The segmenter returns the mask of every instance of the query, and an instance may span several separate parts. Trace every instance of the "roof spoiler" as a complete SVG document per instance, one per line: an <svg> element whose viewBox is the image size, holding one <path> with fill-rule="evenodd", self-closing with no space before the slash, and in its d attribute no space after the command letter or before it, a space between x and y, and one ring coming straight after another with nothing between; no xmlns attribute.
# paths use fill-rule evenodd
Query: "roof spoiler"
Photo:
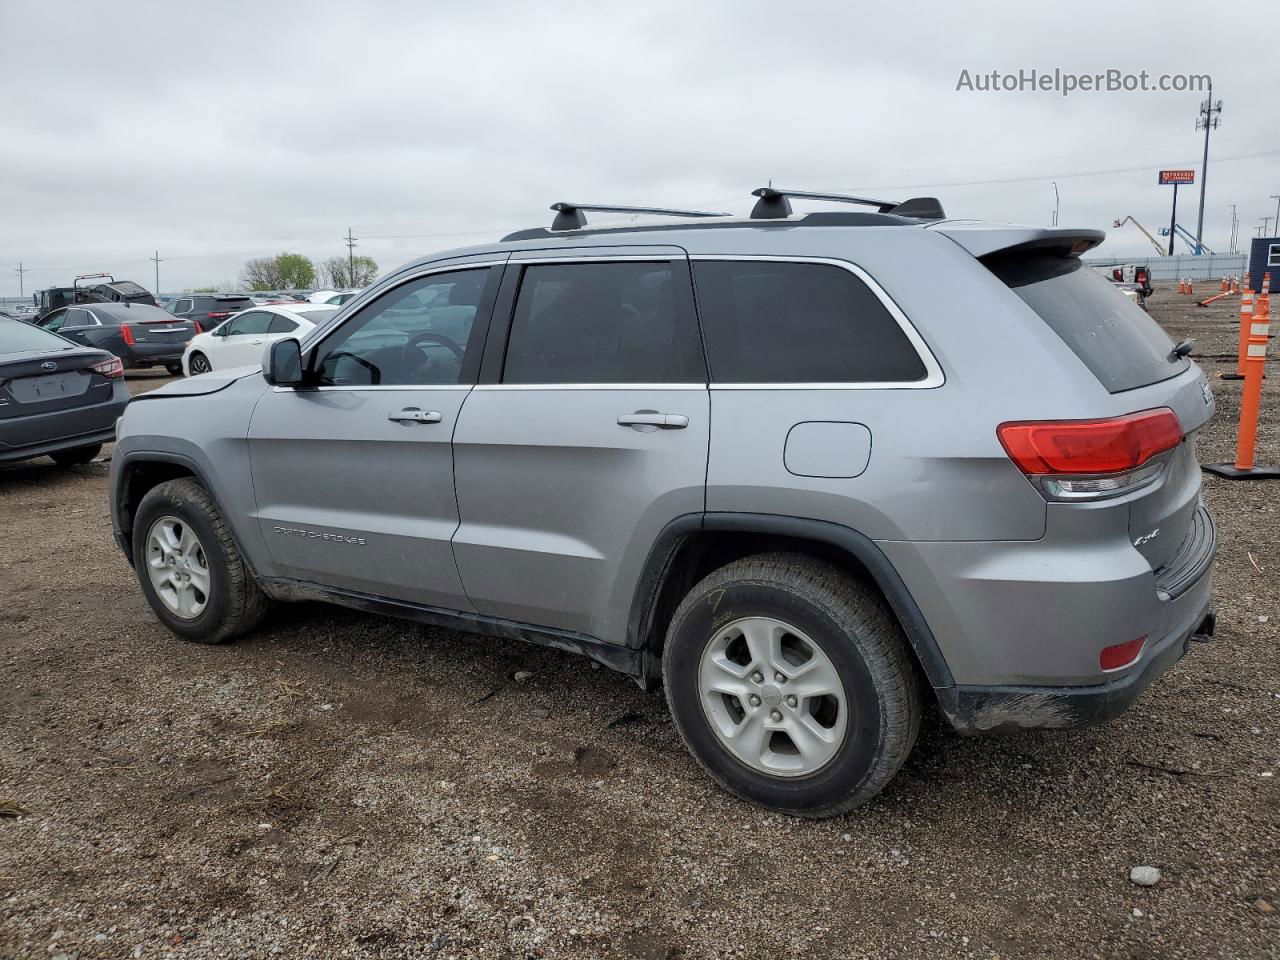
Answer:
<svg viewBox="0 0 1280 960"><path fill-rule="evenodd" d="M930 228L948 237L975 257L980 258L996 253L1037 252L1052 256L1077 257L1101 244L1106 236L1105 231L1074 228L1045 228L1013 225L996 227L975 222L952 222L934 226Z"/></svg>
<svg viewBox="0 0 1280 960"><path fill-rule="evenodd" d="M877 207L879 213L890 214L916 219L942 220L946 216L940 203L936 198L928 197L912 198L902 202L872 199L849 195L813 192L770 187L757 188L751 193L758 199L750 215L750 219L782 219L793 214L789 198L828 201Z"/></svg>

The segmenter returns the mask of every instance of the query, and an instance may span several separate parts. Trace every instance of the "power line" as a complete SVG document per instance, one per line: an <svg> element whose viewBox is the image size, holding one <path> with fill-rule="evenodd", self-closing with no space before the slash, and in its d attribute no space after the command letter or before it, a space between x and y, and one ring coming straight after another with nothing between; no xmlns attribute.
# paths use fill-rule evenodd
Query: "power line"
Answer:
<svg viewBox="0 0 1280 960"><path fill-rule="evenodd" d="M1205 133L1202 163L1201 183L1199 194L1199 208L1196 237L1197 254L1203 253L1202 237L1205 199L1207 188L1207 167L1210 131L1218 127L1220 123L1219 115L1222 111L1222 102L1220 98L1215 104L1212 98L1212 85L1210 81L1207 98L1201 103L1196 123L1196 130L1203 128Z"/></svg>

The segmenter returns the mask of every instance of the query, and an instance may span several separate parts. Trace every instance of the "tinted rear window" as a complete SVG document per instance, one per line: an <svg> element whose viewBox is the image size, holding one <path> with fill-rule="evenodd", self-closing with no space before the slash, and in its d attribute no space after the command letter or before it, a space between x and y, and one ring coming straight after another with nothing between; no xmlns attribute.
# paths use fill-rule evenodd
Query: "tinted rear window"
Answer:
<svg viewBox="0 0 1280 960"><path fill-rule="evenodd" d="M983 258L983 263L1037 313L1112 394L1173 378L1188 368L1190 361L1184 358L1169 362L1174 344L1149 315L1097 272L1074 257L1011 253Z"/></svg>
<svg viewBox="0 0 1280 960"><path fill-rule="evenodd" d="M73 344L62 338L21 321L0 319L0 355L36 352L51 352L75 348Z"/></svg>
<svg viewBox="0 0 1280 960"><path fill-rule="evenodd" d="M706 261L694 263L695 286L712 378L721 383L901 383L922 380L927 372L923 361L889 310L860 278L844 268L824 264L753 261Z"/></svg>

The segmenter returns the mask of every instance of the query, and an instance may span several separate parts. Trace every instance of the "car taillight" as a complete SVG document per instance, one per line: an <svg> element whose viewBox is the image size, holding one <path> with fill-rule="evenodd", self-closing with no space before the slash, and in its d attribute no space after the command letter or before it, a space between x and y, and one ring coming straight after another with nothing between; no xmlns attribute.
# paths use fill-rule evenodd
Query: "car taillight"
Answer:
<svg viewBox="0 0 1280 960"><path fill-rule="evenodd" d="M106 360L91 365L90 369L108 379L116 379L123 376L124 369L122 361L118 357L112 356Z"/></svg>
<svg viewBox="0 0 1280 960"><path fill-rule="evenodd" d="M127 345L133 345L136 341L132 330L129 324L125 323L120 326L123 341Z"/></svg>
<svg viewBox="0 0 1280 960"><path fill-rule="evenodd" d="M211 312L213 311L207 313L207 319L211 321L218 321L227 318L231 314L228 312Z"/></svg>
<svg viewBox="0 0 1280 960"><path fill-rule="evenodd" d="M1151 459L1178 446L1184 437L1179 421L1171 408L1161 408L1104 420L1011 422L997 427L998 438L1011 459L1049 498L1071 500L1094 499L1121 494L1156 480L1164 465L1148 463Z"/></svg>
<svg viewBox="0 0 1280 960"><path fill-rule="evenodd" d="M193 321L194 334L197 335L201 334L203 331L201 324L197 321Z"/></svg>
<svg viewBox="0 0 1280 960"><path fill-rule="evenodd" d="M1100 652L1099 659L1100 668L1105 671L1115 670L1130 666L1139 659L1146 641L1147 637L1143 635L1131 641L1106 647Z"/></svg>

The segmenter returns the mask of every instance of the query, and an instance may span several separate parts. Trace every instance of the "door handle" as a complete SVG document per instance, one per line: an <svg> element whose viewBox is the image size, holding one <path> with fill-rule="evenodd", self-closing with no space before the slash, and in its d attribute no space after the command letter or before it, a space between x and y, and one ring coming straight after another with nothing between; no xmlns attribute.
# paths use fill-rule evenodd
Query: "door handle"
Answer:
<svg viewBox="0 0 1280 960"><path fill-rule="evenodd" d="M418 408L411 407L388 415L389 421L404 423L439 423L442 419L442 413L434 411L424 411Z"/></svg>
<svg viewBox="0 0 1280 960"><path fill-rule="evenodd" d="M632 414L621 415L617 419L618 425L634 427L651 426L666 429L683 429L689 425L689 417L678 414L668 414L649 411L638 411Z"/></svg>

